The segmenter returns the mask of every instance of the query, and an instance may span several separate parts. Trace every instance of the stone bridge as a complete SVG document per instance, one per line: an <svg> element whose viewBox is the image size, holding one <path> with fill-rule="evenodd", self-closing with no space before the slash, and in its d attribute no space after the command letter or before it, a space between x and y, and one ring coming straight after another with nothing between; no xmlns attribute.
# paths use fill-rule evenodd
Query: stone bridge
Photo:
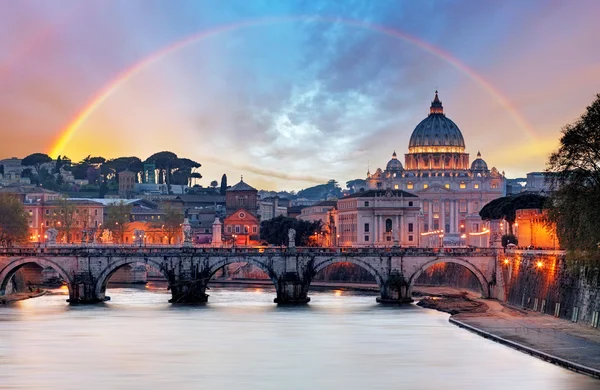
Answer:
<svg viewBox="0 0 600 390"><path fill-rule="evenodd" d="M4 293L11 278L22 266L33 263L43 267L51 267L62 277L69 289L69 303L92 303L105 301L107 284L111 276L122 267L138 263L150 265L163 273L172 294L171 303L191 303L206 302L208 297L205 292L209 281L217 271L226 265L236 263L249 263L264 271L274 284L276 291L275 303L304 303L309 301L308 292L313 277L321 270L332 264L346 262L354 264L367 270L376 280L380 290L379 302L402 303L411 301L412 289L419 275L429 267L439 263L455 263L466 267L479 281L483 297L504 300L505 291L500 268L499 252L492 248L301 248L251 248L161 247L122 247L101 246L63 247L42 247L0 248L0 294Z"/></svg>

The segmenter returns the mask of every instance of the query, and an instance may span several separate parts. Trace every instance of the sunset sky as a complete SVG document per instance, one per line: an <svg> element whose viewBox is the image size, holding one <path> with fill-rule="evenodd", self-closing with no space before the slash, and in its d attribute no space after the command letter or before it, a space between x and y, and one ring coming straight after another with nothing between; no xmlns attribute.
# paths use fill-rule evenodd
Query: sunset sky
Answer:
<svg viewBox="0 0 600 390"><path fill-rule="evenodd" d="M367 168L384 167L395 149L403 160L412 130L426 116L437 87L447 115L461 128L472 159L480 149L484 159L511 178L544 169L547 156L557 145L561 127L579 117L600 91L600 1L474 1L326 0L114 1L101 0L20 1L0 0L0 157L21 157L34 152L66 155L75 161L92 154L108 158L135 155L143 159L158 151L169 150L202 163L203 186L227 173L233 183L243 174L246 181L258 188L295 190L334 179L341 182L366 176Z"/></svg>

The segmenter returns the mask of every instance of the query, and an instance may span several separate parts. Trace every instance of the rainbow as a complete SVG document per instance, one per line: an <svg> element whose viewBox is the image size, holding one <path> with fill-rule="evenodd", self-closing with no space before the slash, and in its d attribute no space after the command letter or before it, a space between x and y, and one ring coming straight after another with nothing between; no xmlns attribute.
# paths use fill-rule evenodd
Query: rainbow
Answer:
<svg viewBox="0 0 600 390"><path fill-rule="evenodd" d="M70 122L65 128L61 129L59 137L51 148L49 155L55 157L62 154L68 143L80 127L101 104L107 99L123 84L147 67L167 56L177 52L186 47L207 38L232 31L250 27L294 21L304 21L328 23L337 23L373 31L395 38L400 39L421 49L445 61L477 83L504 108L508 111L517 125L533 138L535 136L529 125L519 112L507 98L482 76L447 52L431 44L397 30L378 25L350 19L330 18L315 16L292 16L257 19L222 26L194 34L161 49L151 54L121 73L102 88Z"/></svg>

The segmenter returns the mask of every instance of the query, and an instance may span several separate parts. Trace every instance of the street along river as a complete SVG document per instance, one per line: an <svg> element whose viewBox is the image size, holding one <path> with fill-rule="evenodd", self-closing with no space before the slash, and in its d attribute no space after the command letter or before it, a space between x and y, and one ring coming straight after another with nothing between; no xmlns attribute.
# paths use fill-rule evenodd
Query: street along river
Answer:
<svg viewBox="0 0 600 390"><path fill-rule="evenodd" d="M561 368L483 338L450 324L446 314L410 305L388 306L375 303L375 294L341 291L311 292L312 303L304 306L282 307L273 304L274 290L269 288L212 288L207 306L175 306L167 303L170 295L165 289L149 286L138 288L109 288L110 302L91 306L68 306L65 295L49 295L0 307L0 389L185 389L392 389L599 389L600 381Z"/></svg>

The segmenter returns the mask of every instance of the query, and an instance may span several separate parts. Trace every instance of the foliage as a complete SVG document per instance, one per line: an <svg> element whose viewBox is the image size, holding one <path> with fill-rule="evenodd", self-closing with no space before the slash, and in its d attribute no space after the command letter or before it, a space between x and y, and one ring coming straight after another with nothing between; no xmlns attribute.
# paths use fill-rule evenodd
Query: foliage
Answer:
<svg viewBox="0 0 600 390"><path fill-rule="evenodd" d="M336 180L329 180L328 183L315 186L304 189L298 192L298 197L310 199L315 200L319 200L326 199L332 197L340 198L341 194L341 189L338 184Z"/></svg>
<svg viewBox="0 0 600 390"><path fill-rule="evenodd" d="M34 153L22 159L21 164L23 166L33 166L37 174L39 175L41 166L46 163L53 161L47 154L39 153Z"/></svg>
<svg viewBox="0 0 600 390"><path fill-rule="evenodd" d="M112 233L113 241L117 243L123 243L125 238L126 225L130 220L130 215L132 206L121 200L121 202L109 204L106 208L106 216L105 225Z"/></svg>
<svg viewBox="0 0 600 390"><path fill-rule="evenodd" d="M154 163L158 171L159 169L159 183L163 183L163 182L167 184L168 193L171 193L171 170L178 165L178 158L176 154L168 151L162 151L164 152L159 152L152 155L145 161L148 163Z"/></svg>
<svg viewBox="0 0 600 390"><path fill-rule="evenodd" d="M600 93L579 119L563 128L559 149L550 156L547 165L547 171L550 175L553 192L548 213L550 222L555 224L558 237L562 247L567 248L567 259L600 263L600 209L600 148Z"/></svg>
<svg viewBox="0 0 600 390"><path fill-rule="evenodd" d="M225 196L227 188L227 178L226 174L223 174L221 179L220 194L223 196Z"/></svg>
<svg viewBox="0 0 600 390"><path fill-rule="evenodd" d="M69 201L68 199L63 197L57 201L57 206L53 211L52 219L54 228L56 228L59 233L59 241L63 239L68 243L72 243L72 232L77 227L75 226L88 219L83 214L79 212L77 205L73 201Z"/></svg>
<svg viewBox="0 0 600 390"><path fill-rule="evenodd" d="M0 194L0 246L9 246L26 242L28 234L28 218L22 204L17 197L7 194Z"/></svg>
<svg viewBox="0 0 600 390"><path fill-rule="evenodd" d="M216 188L218 186L218 182L216 180L212 180L214 181L211 181L210 185L212 188Z"/></svg>
<svg viewBox="0 0 600 390"><path fill-rule="evenodd" d="M353 193L358 191L362 188L367 189L367 185L366 180L362 179L353 179L355 180L347 181L346 184L346 188L352 192Z"/></svg>
<svg viewBox="0 0 600 390"><path fill-rule="evenodd" d="M517 237L513 234L506 234L501 237L502 242L502 245L505 249L509 243L510 244L518 245L518 241Z"/></svg>
<svg viewBox="0 0 600 390"><path fill-rule="evenodd" d="M167 204L163 209L165 214L163 218L162 222L158 222L154 225L158 228L162 228L169 244L175 244L175 238L181 235L182 228L182 224L184 220L184 216L181 210L172 206L171 204Z"/></svg>
<svg viewBox="0 0 600 390"><path fill-rule="evenodd" d="M516 210L523 209L543 209L546 207L547 197L541 195L528 193L518 194L519 195L501 197L493 200L485 205L479 212L480 217L484 220L494 220L505 219L509 224L509 231L512 236L512 227L516 218Z"/></svg>
<svg viewBox="0 0 600 390"><path fill-rule="evenodd" d="M261 227L260 231L261 239L266 241L270 244L277 245L288 245L288 230L292 228L296 230L295 242L297 246L306 246L309 244L311 236L321 229L321 221L316 221L312 222L299 220L294 218L283 216L279 216L275 218L261 222Z"/></svg>

